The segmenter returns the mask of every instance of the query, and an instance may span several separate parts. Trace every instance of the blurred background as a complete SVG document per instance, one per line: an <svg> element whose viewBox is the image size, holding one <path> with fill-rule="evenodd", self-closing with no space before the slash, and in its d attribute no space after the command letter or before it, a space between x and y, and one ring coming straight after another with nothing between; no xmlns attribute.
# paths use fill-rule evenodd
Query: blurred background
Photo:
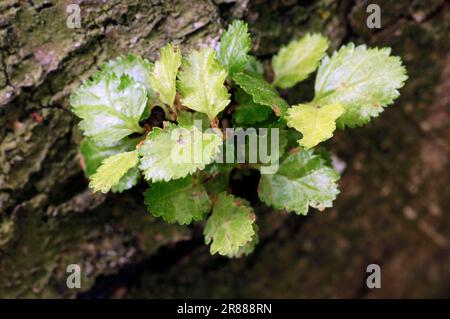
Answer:
<svg viewBox="0 0 450 319"><path fill-rule="evenodd" d="M450 4L444 0L367 1L355 0L342 1L322 0L317 1L181 0L122 1L68 0L2 0L0 7L0 298L111 298L156 297L337 298L450 297L450 124ZM341 193L332 208L303 217L272 210L259 203L256 196L257 174L236 175L231 185L235 193L248 199L256 206L261 242L252 256L233 260L210 255L201 235L201 225L186 227L167 224L150 216L142 202L143 186L118 195L93 194L87 188L88 183L81 170L78 149L81 138L75 117L69 112L69 94L102 63L121 54L133 52L154 61L160 47L169 42L177 43L183 51L215 43L221 31L235 18L247 20L254 41L253 54L268 62L281 45L309 31L321 32L331 38L331 51L350 41L376 46L391 46L394 55L401 56L408 70L409 78L400 98L379 117L363 128L339 131L326 144L345 167L340 183ZM313 75L309 80L282 94L292 104L312 97ZM67 289L66 266L78 263L82 270L82 289ZM381 289L368 289L366 285L366 266L373 263L381 265ZM367 28L367 5L377 3L381 10L381 28ZM81 16L80 28L68 28L66 7L71 4L79 5Z"/></svg>

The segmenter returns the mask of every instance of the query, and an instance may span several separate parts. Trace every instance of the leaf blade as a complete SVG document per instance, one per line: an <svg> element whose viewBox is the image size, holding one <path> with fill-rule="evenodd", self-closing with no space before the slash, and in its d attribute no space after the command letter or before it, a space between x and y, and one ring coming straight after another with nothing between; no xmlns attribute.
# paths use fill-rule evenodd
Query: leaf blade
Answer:
<svg viewBox="0 0 450 319"><path fill-rule="evenodd" d="M210 48L206 48L201 51L194 51L183 61L182 70L178 76L178 86L182 97L181 102L189 108L195 111L207 114L210 120L214 119L230 102L230 96L224 84L227 74L225 70L220 64L215 57L215 51Z"/></svg>
<svg viewBox="0 0 450 319"><path fill-rule="evenodd" d="M138 140L135 139L125 138L113 145L105 147L95 144L91 138L85 138L80 146L80 152L83 159L83 167L86 177L89 177L95 173L99 166L101 166L102 161L111 156L116 154L133 150L136 146Z"/></svg>
<svg viewBox="0 0 450 319"><path fill-rule="evenodd" d="M117 58L106 63L101 67L102 72L108 73L112 73L119 77L123 75L127 75L134 81L143 84L147 91L148 101L150 107L158 103L158 99L155 92L152 88L150 81L150 77L152 70L153 72L154 65L146 59L134 54L129 54L117 57Z"/></svg>
<svg viewBox="0 0 450 319"><path fill-rule="evenodd" d="M147 99L147 94L145 88L142 84L134 82L126 75L122 75L120 78L113 74L97 73L92 80L86 82L73 93L70 99L72 110L81 120L79 127L84 131L84 135L92 138L95 143L104 146L115 144L123 138L133 133L141 133L145 130L139 126L139 121L146 107Z"/></svg>
<svg viewBox="0 0 450 319"><path fill-rule="evenodd" d="M227 257L232 258L240 258L243 256L247 256L251 254L259 243L259 238L258 233L259 229L256 223L253 223L254 234L252 237L252 239L243 246L241 246L237 252L235 252L227 254Z"/></svg>
<svg viewBox="0 0 450 319"><path fill-rule="evenodd" d="M336 103L342 104L345 109L344 113L338 120L338 126L343 127L347 126L352 127L365 125L372 117L376 117L399 96L399 89L403 86L407 78L406 71L399 57L391 56L390 48L368 48L364 45L356 46L351 43L342 47L330 57L325 57L319 67L315 85L315 97L313 102L320 105Z"/></svg>
<svg viewBox="0 0 450 319"><path fill-rule="evenodd" d="M336 120L343 114L344 110L341 104L337 103L333 104L330 104L320 107L309 104L302 104L296 105L289 109L287 113L287 124L302 133L303 137L299 140L299 144L307 149L311 148L324 141L332 137L336 127Z"/></svg>
<svg viewBox="0 0 450 319"><path fill-rule="evenodd" d="M127 172L138 164L138 154L136 150L130 152L120 153L107 158L102 163L94 175L92 175L91 180L89 187L93 189L94 192L98 192L107 193L114 185L118 184L120 180Z"/></svg>
<svg viewBox="0 0 450 319"><path fill-rule="evenodd" d="M176 78L181 62L181 54L179 48L175 47L170 43L161 49L160 54L160 59L155 63L153 72L151 72L149 80L152 88L158 93L160 101L173 108L176 92Z"/></svg>
<svg viewBox="0 0 450 319"><path fill-rule="evenodd" d="M299 82L304 80L313 72L317 69L319 62L324 55L329 45L328 39L319 34L307 34L299 39L291 42L286 46L280 49L277 55L274 56L272 60L272 65L275 75L274 85L284 89L292 87Z"/></svg>
<svg viewBox="0 0 450 319"><path fill-rule="evenodd" d="M277 116L280 116L286 112L288 108L288 104L281 98L276 90L268 83L262 78L257 76L244 73L237 73L233 75L233 80L248 94L252 96L255 103L265 105L271 107Z"/></svg>
<svg viewBox="0 0 450 319"><path fill-rule="evenodd" d="M194 126L190 127L180 127L169 123L166 128L162 129L155 127L147 137L144 143L139 149L141 160L140 168L144 173L145 179L153 182L164 181L181 178L193 173L198 169L202 169L208 164L212 162L219 151L219 148L222 143L222 139L214 133L202 132Z"/></svg>
<svg viewBox="0 0 450 319"><path fill-rule="evenodd" d="M260 181L258 188L258 194L261 201L275 208L294 212L299 215L306 215L310 206L320 210L332 206L332 202L336 197L339 192L337 182L339 178L339 174L326 164L322 158L311 151L298 151L289 153L289 155L281 161L278 173L267 175L262 175Z"/></svg>
<svg viewBox="0 0 450 319"><path fill-rule="evenodd" d="M251 47L251 40L248 31L248 27L246 23L239 20L234 20L228 27L227 31L222 34L220 38L220 41L216 49L217 54L217 58L220 62L227 70L229 74L243 71L246 66L248 59L248 53Z"/></svg>
<svg viewBox="0 0 450 319"><path fill-rule="evenodd" d="M233 118L237 125L248 124L254 124L268 119L272 113L272 109L268 106L255 103L250 95L246 94L242 89L238 89L234 94L234 98L238 104L233 115Z"/></svg>
<svg viewBox="0 0 450 319"><path fill-rule="evenodd" d="M205 189L202 184L195 180L191 175L185 178L166 182L160 182L151 184L144 194L145 198L145 202L150 213L156 217L160 217L167 222L172 223L178 223L181 225L185 225L189 224L193 221L200 221L204 219L210 208L211 202Z"/></svg>
<svg viewBox="0 0 450 319"><path fill-rule="evenodd" d="M141 177L140 172L137 166L130 168L120 179L117 183L111 187L111 191L114 193L121 193L126 190L130 189L137 184L140 178Z"/></svg>
<svg viewBox="0 0 450 319"><path fill-rule="evenodd" d="M213 211L206 224L204 229L205 243L211 244L210 249L211 254L218 253L225 256L229 254L234 255L238 253L240 248L244 246L252 240L255 233L253 226L255 220L255 216L248 203L244 200L227 194L224 192L218 195Z"/></svg>

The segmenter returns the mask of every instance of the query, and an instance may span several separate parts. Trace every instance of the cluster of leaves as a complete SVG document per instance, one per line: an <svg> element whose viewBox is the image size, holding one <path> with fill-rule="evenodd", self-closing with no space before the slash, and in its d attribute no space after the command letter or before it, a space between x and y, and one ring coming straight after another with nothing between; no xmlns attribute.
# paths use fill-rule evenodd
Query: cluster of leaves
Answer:
<svg viewBox="0 0 450 319"><path fill-rule="evenodd" d="M106 64L71 95L72 110L81 120L79 125L85 136L81 149L90 186L94 191L119 192L129 189L138 183L142 174L149 185L144 195L146 204L150 213L170 223L188 224L206 220L204 235L211 252L233 257L249 254L258 242L256 217L248 202L229 193L228 179L231 171L243 165L213 163L224 144L223 119L235 126L278 127L285 140L280 146L279 171L261 176L258 192L261 201L276 208L306 215L310 206L321 210L331 206L338 193L339 174L331 167L329 161L312 148L331 137L336 128L361 126L380 113L399 96L398 88L402 87L407 77L400 58L390 55L390 48L369 48L352 44L346 45L327 57L328 40L320 34L308 34L282 48L272 59L273 83L265 81L263 64L250 54L251 40L246 23L235 20L222 35L216 48L206 48L183 57L178 48L170 44L161 49L159 60L154 63L135 55L122 56ZM310 102L290 106L279 94L275 88L289 89L316 71L314 99ZM151 114L155 108L163 109L165 120L159 125L151 124ZM300 136L297 146L285 137ZM201 118L206 125L198 128L193 122ZM205 130L210 126L216 130Z"/></svg>

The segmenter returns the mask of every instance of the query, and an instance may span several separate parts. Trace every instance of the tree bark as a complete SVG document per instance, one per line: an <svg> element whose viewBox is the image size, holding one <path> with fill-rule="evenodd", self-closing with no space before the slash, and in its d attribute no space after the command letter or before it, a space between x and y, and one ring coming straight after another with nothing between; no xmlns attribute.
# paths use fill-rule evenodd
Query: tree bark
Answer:
<svg viewBox="0 0 450 319"><path fill-rule="evenodd" d="M450 185L449 161L450 149L450 54L448 42L450 7L446 1L371 1L381 6L382 29L367 29L366 1L249 1L245 0L149 1L75 1L81 8L81 29L69 29L66 24L68 1L35 0L29 1L9 0L0 2L0 297L372 297L431 297L448 296L450 289ZM149 216L142 202L143 186L119 195L98 195L90 192L80 166L78 150L81 134L69 109L68 98L72 90L93 73L100 64L118 55L133 52L154 60L160 47L169 41L180 45L183 51L215 43L223 27L234 18L244 18L249 24L254 41L253 53L267 62L282 44L307 32L320 31L330 37L332 50L349 41L376 46L389 46L405 63L410 77L397 102L364 128L339 131L328 145L346 166L340 183L341 193L332 209L302 217L271 210L256 201L261 241L253 256L232 260L210 255L201 238L201 226L185 227L170 225ZM313 80L308 81L283 94L292 104L311 98ZM378 263L382 270L382 289L366 288L366 265ZM79 263L83 273L81 289L67 289L66 266ZM248 188L255 186L252 179L240 181ZM234 187L237 192L243 187L237 182Z"/></svg>

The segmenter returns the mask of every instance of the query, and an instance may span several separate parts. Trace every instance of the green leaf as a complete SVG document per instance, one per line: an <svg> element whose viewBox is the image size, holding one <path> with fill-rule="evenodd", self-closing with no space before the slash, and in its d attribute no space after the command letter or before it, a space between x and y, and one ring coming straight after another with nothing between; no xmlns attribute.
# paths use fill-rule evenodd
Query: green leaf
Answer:
<svg viewBox="0 0 450 319"><path fill-rule="evenodd" d="M275 75L274 85L284 89L292 87L297 83L305 79L313 72L317 69L319 62L325 54L329 44L328 39L319 34L307 34L300 39L295 41L291 41L287 46L282 48L272 59L272 65Z"/></svg>
<svg viewBox="0 0 450 319"><path fill-rule="evenodd" d="M106 147L100 146L96 144L89 138L85 138L80 147L81 154L83 158L85 175L89 177L96 172L97 169L101 164L103 160L111 156L116 154L133 150L138 142L138 139L124 138L119 142L111 146Z"/></svg>
<svg viewBox="0 0 450 319"><path fill-rule="evenodd" d="M150 82L151 86L158 94L161 101L172 108L175 99L176 91L176 76L181 63L181 54L179 48L173 47L171 43L161 49L160 54L160 60L156 62L153 71L150 75Z"/></svg>
<svg viewBox="0 0 450 319"><path fill-rule="evenodd" d="M206 114L197 112L183 111L181 111L178 115L177 119L178 125L186 127L191 126L195 125L195 126L203 131L204 131L209 128L209 120Z"/></svg>
<svg viewBox="0 0 450 319"><path fill-rule="evenodd" d="M248 58L247 64L246 65L244 74L245 73L263 77L264 75L264 65L254 56L249 55Z"/></svg>
<svg viewBox="0 0 450 319"><path fill-rule="evenodd" d="M267 127L267 134L259 134L260 141L258 144L258 149L259 159L261 163L261 154L266 153L269 155L269 162L264 165L273 165L279 162L280 158L285 154L288 142L287 131L280 123L275 123L271 124ZM278 129L278 141L271 135L277 132L272 129ZM278 146L278 151L271 149L275 146ZM264 151L260 150L264 147Z"/></svg>
<svg viewBox="0 0 450 319"><path fill-rule="evenodd" d="M241 104L237 106L233 115L234 122L238 125L246 125L246 126L262 122L270 118L270 115L273 114L272 110L269 106L261 105L256 104L252 101L251 103L245 104Z"/></svg>
<svg viewBox="0 0 450 319"><path fill-rule="evenodd" d="M86 138L81 145L80 150L83 158L85 175L90 178L97 170L105 159L113 155L129 151L134 150L140 139L135 139L125 138L112 146L107 147L97 146L90 138ZM136 185L140 177L140 172L137 167L133 167L122 177L120 179L118 183L110 189L114 192L121 192L131 188Z"/></svg>
<svg viewBox="0 0 450 319"><path fill-rule="evenodd" d="M258 229L259 231L257 224L255 223L253 224L254 234L251 241L244 245L245 246L240 247L237 253L231 254L227 254L227 257L232 258L239 258L243 256L247 256L251 254L252 253L259 242Z"/></svg>
<svg viewBox="0 0 450 319"><path fill-rule="evenodd" d="M131 168L135 167L138 163L138 153L135 149L135 151L127 152L114 155L104 160L99 168L95 174L91 176L91 181L89 187L93 189L94 192L100 191L103 193L107 193L114 185L118 184L120 180Z"/></svg>
<svg viewBox="0 0 450 319"><path fill-rule="evenodd" d="M268 106L255 103L251 95L246 94L242 89L238 89L234 94L234 98L238 104L233 114L233 118L237 125L248 124L253 124L264 121L268 119L272 113L272 109Z"/></svg>
<svg viewBox="0 0 450 319"><path fill-rule="evenodd" d="M145 198L145 202L150 213L156 217L162 217L166 222L173 223L177 222L182 225L189 224L193 221L200 221L204 219L209 211L211 206L211 202L205 189L199 181L195 180L191 175L185 178L167 182L160 182L152 184L144 193Z"/></svg>
<svg viewBox="0 0 450 319"><path fill-rule="evenodd" d="M287 143L286 148L289 149L297 148L299 144L298 141L299 140L302 138L302 134L298 131L294 129L291 129L287 128L286 131L286 135Z"/></svg>
<svg viewBox="0 0 450 319"><path fill-rule="evenodd" d="M179 127L169 123L166 128L162 129L155 127L149 134L146 139L144 144L139 148L139 153L142 158L140 168L144 173L146 179L155 182L181 178L193 173L198 169L202 169L208 164L212 162L219 151L223 139L214 133L202 133L197 127Z"/></svg>
<svg viewBox="0 0 450 319"><path fill-rule="evenodd" d="M331 138L336 127L336 119L343 114L344 110L341 104L337 103L323 106L322 107L309 104L302 104L296 105L289 109L287 115L288 126L293 127L303 134L303 138L299 140L299 144L307 149L315 146L321 142Z"/></svg>
<svg viewBox="0 0 450 319"><path fill-rule="evenodd" d="M216 49L217 53L217 57L221 64L227 69L229 74L243 71L248 60L248 53L251 48L251 39L248 31L248 27L246 23L239 20L235 20L229 26L226 32L221 35L220 41Z"/></svg>
<svg viewBox="0 0 450 319"><path fill-rule="evenodd" d="M252 96L247 94L244 90L238 89L234 94L234 98L238 104L233 114L233 118L237 125L248 124L253 124L264 121L268 119L272 113L272 109L266 105L256 104L253 100Z"/></svg>
<svg viewBox="0 0 450 319"><path fill-rule="evenodd" d="M367 123L371 117L375 117L382 112L384 107L392 103L399 95L398 89L402 87L407 78L406 71L400 58L395 56L390 56L390 48L378 48L368 49L364 44L356 47L351 43L340 48L331 58L327 57L323 59L319 68L315 84L315 95L314 104L323 105L341 103L345 110L344 114L337 121L338 127L348 127L360 126Z"/></svg>
<svg viewBox="0 0 450 319"><path fill-rule="evenodd" d="M137 166L128 170L126 174L122 176L117 184L111 187L111 191L114 193L121 193L126 190L130 189L137 184L140 178L141 177L139 168Z"/></svg>
<svg viewBox="0 0 450 319"><path fill-rule="evenodd" d="M212 120L228 105L230 96L224 84L227 74L215 57L215 51L207 47L200 52L194 50L183 62L182 70L179 74L179 88L182 98L182 103L190 109L207 114L209 119Z"/></svg>
<svg viewBox="0 0 450 319"><path fill-rule="evenodd" d="M224 192L219 194L215 203L212 213L207 222L204 231L205 241L206 245L211 243L210 250L211 254L219 253L221 255L235 255L239 253L240 248L251 242L255 233L253 226L255 220L255 216L247 201L227 194Z"/></svg>
<svg viewBox="0 0 450 319"><path fill-rule="evenodd" d="M265 80L258 76L242 73L237 73L233 75L233 79L246 93L252 95L254 103L265 105L271 107L277 116L280 116L286 112L288 108L288 104L281 98L276 90L268 83Z"/></svg>
<svg viewBox="0 0 450 319"><path fill-rule="evenodd" d="M145 88L142 84L134 82L126 75L122 75L120 78L113 74L101 73L97 73L92 80L86 82L71 95L71 99L72 111L83 120L79 124L85 135L91 137L96 144L104 146L115 144L123 138L133 133L143 133L144 129L139 126L139 121L146 107L147 100L147 96Z"/></svg>
<svg viewBox="0 0 450 319"><path fill-rule="evenodd" d="M330 167L326 166L325 161L319 156L310 151L297 150L296 152L291 152L281 163L277 173L270 175L262 175L260 181L258 189L259 198L265 203L272 206L277 209L285 209L288 211L293 211L297 214L307 215L309 205L320 210L332 206L332 202L336 197L339 192L337 182L339 178L339 174Z"/></svg>
<svg viewBox="0 0 450 319"><path fill-rule="evenodd" d="M198 171L199 178L210 196L216 196L218 194L227 190L229 186L229 179L231 171L234 169L234 164L218 163L214 163L205 167L205 169L199 172Z"/></svg>
<svg viewBox="0 0 450 319"><path fill-rule="evenodd" d="M113 73L119 77L123 75L128 75L133 81L141 83L147 89L148 102L152 107L158 103L158 98L152 88L150 82L150 75L153 69L153 64L146 59L136 55L132 54L120 56L114 60L108 62L101 67L103 72Z"/></svg>

